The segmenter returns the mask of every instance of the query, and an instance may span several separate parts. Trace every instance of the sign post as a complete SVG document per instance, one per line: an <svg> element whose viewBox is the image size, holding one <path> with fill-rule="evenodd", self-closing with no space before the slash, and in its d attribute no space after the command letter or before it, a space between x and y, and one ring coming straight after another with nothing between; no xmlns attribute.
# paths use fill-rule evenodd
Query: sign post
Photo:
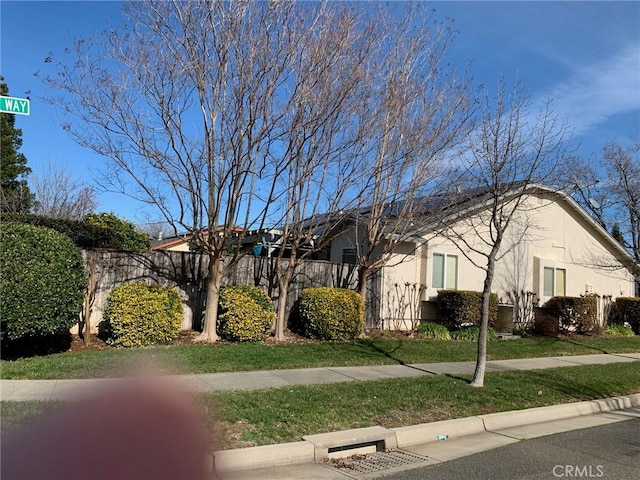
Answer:
<svg viewBox="0 0 640 480"><path fill-rule="evenodd" d="M19 98L0 96L0 112L5 113L15 114L22 115L30 115L30 99Z"/></svg>

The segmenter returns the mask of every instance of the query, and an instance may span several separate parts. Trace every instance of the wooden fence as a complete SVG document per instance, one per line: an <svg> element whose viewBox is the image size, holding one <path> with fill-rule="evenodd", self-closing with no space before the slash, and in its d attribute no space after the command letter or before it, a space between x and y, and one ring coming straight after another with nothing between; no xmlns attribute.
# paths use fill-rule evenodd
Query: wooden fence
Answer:
<svg viewBox="0 0 640 480"><path fill-rule="evenodd" d="M118 284L142 281L176 288L182 297L185 311L181 329L201 329L206 305L206 293L208 277L208 256L197 253L157 251L146 253L137 253L91 250L87 250L82 253L90 276L89 283L94 285L91 306L90 322L93 332L97 330L109 294ZM286 299L287 317L303 288L325 286L355 289L357 284L357 271L354 265L338 264L322 261L305 261L298 265ZM226 262L222 285L250 285L262 287L277 306L279 301L276 274L276 258L244 256L236 263ZM369 298L366 310L367 327L378 326L380 307L380 275L373 275L368 282Z"/></svg>

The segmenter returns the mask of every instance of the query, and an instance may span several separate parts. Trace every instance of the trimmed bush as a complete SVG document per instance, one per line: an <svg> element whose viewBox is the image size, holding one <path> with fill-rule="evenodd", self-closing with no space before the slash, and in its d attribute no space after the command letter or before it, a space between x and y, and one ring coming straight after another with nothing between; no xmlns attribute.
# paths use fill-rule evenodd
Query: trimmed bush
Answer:
<svg viewBox="0 0 640 480"><path fill-rule="evenodd" d="M150 250L150 239L148 234L138 231L133 223L127 221L119 218L113 214L109 213L99 213L97 214L89 214L84 217L82 222L99 234L97 239L99 248L104 248L127 251L143 252Z"/></svg>
<svg viewBox="0 0 640 480"><path fill-rule="evenodd" d="M482 292L473 291L451 290L439 290L437 297L437 302L441 319L450 330L455 330L470 324L479 325L481 320L482 298ZM491 293L490 298L489 325L494 325L498 314L498 297L496 293Z"/></svg>
<svg viewBox="0 0 640 480"><path fill-rule="evenodd" d="M624 325L616 324L618 325L610 325L605 328L604 333L611 336L620 337L633 337L634 333L631 328Z"/></svg>
<svg viewBox="0 0 640 480"><path fill-rule="evenodd" d="M86 280L81 251L68 237L51 229L23 224L2 222L0 226L1 230L0 241L0 294L1 334L3 339L14 340L22 338L57 334L66 331L78 321L78 315L81 309Z"/></svg>
<svg viewBox="0 0 640 480"><path fill-rule="evenodd" d="M346 289L326 287L304 289L299 299L298 306L298 311L301 333L310 338L325 340L347 340L354 339L361 333L364 323L364 304L362 298L357 292Z"/></svg>
<svg viewBox="0 0 640 480"><path fill-rule="evenodd" d="M126 347L136 347L169 343L177 337L180 330L183 312L181 299L178 293L173 289L157 285L147 285L144 281L131 284L122 284L113 289L108 299L103 315L107 343L115 346Z"/></svg>
<svg viewBox="0 0 640 480"><path fill-rule="evenodd" d="M475 326L465 327L453 332L451 335L453 339L459 341L463 341L478 342L480 331L480 326ZM497 340L497 334L493 328L489 327L487 333L487 341Z"/></svg>
<svg viewBox="0 0 640 480"><path fill-rule="evenodd" d="M556 337L559 333L559 322L558 318L550 313L550 311L542 307L535 307L534 310L535 318L533 331L538 335L549 337Z"/></svg>
<svg viewBox="0 0 640 480"><path fill-rule="evenodd" d="M223 339L231 341L262 341L267 337L275 320L275 314L271 299L259 287L245 286L222 287L220 294L218 312L218 333Z"/></svg>
<svg viewBox="0 0 640 480"><path fill-rule="evenodd" d="M88 249L99 248L126 251L142 252L150 250L150 238L146 233L137 231L135 225L119 218L112 214L101 213L87 215L81 220L74 220L54 218L25 214L3 214L3 219L14 222L46 227L55 230L68 236L77 247Z"/></svg>
<svg viewBox="0 0 640 480"><path fill-rule="evenodd" d="M632 297L618 297L612 307L610 314L609 322L613 324L621 324L628 323L636 335L640 335L640 298Z"/></svg>
<svg viewBox="0 0 640 480"><path fill-rule="evenodd" d="M433 322L424 322L419 325L417 329L418 334L425 338L439 340L451 340L451 336L448 330L444 325Z"/></svg>
<svg viewBox="0 0 640 480"><path fill-rule="evenodd" d="M592 295L587 297L552 297L544 306L549 314L559 321L559 327L561 332L572 332L580 334L594 332L598 330L597 313L597 299Z"/></svg>

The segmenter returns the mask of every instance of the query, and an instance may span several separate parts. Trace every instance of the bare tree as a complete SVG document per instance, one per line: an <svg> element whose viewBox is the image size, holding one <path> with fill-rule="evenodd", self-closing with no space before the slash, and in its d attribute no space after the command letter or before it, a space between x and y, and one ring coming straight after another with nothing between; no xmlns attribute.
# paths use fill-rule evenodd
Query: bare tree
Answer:
<svg viewBox="0 0 640 480"><path fill-rule="evenodd" d="M286 300L289 287L298 265L319 250L335 233L335 226L340 223L349 187L360 176L359 165L354 152L360 144L354 111L366 95L364 67L366 59L371 56L377 40L375 22L365 20L361 9L344 6L324 7L321 16L311 16L316 19L309 27L311 34L302 37L293 71L295 89L291 91L284 121L285 140L282 145L282 170L277 186L281 194L277 200L282 239L275 266L279 297L275 333L276 340L283 340L286 323Z"/></svg>
<svg viewBox="0 0 640 480"><path fill-rule="evenodd" d="M84 182L73 177L73 172L62 164L54 164L49 160L46 167L43 171L33 173L31 179L33 192L36 198L33 209L33 214L56 218L78 220L95 210L97 206L95 190Z"/></svg>
<svg viewBox="0 0 640 480"><path fill-rule="evenodd" d="M216 341L217 305L226 254L239 252L233 245L250 227L259 228L263 223L272 200L277 172L275 143L281 133L279 126L284 114L282 96L286 94L298 42L309 20L290 2L251 3L245 2L169 2L128 2L125 11L129 23L104 34L98 43L86 38L76 41L71 61L55 63L59 70L46 78L46 83L62 92L61 98L50 98L78 121L69 121L63 126L78 143L110 159L112 168L104 182L109 188L151 205L176 229L186 230L209 259L207 301L202 341Z"/></svg>
<svg viewBox="0 0 640 480"><path fill-rule="evenodd" d="M471 208L453 217L447 214L444 226L439 233L452 241L472 264L485 271L482 298L482 309L476 366L471 385L475 387L483 387L486 364L486 353L490 300L496 263L501 259L526 237L531 226L526 210L527 194L536 183L556 183L558 168L566 154L566 129L558 123L548 101L535 116L531 109L531 100L518 82L511 93L507 92L505 81L500 79L494 100L486 93L481 104L480 120L477 127L468 137L468 145L461 157L456 176L452 182L468 187L460 189L460 196L468 196L470 191L477 191L480 201L475 209Z"/></svg>
<svg viewBox="0 0 640 480"><path fill-rule="evenodd" d="M112 169L105 180L105 186L153 206L177 230L186 231L209 258L210 266L203 340L216 341L217 298L224 268L243 254L240 245L244 233L277 218L284 229L284 240L295 254L318 239L319 230L301 224L301 219L337 205L339 199L346 198L344 185L357 161L376 164L374 158L414 158L428 145L433 153L442 149L450 123L443 99L457 92L453 82L443 86L436 69L442 51L434 36L427 36L426 21L415 36L402 40L414 18L407 14L391 36L376 37L377 25L362 20L363 7L325 2L298 4L291 2L130 2L126 10L130 23L105 34L98 44L88 40L77 41L71 63L57 62L58 72L45 80L64 94L51 100L79 121L63 125L79 143L111 159ZM401 174L402 182L427 170L427 160L398 167L361 168L360 176ZM282 271L281 298L297 258ZM381 8L375 20L391 22L392 15ZM352 147L362 132L369 132L356 153ZM383 60L387 78L373 74L381 68L377 60ZM429 122L430 133L420 129L420 121ZM394 132L381 135L372 132L382 127ZM377 57L367 52L376 44ZM364 102L369 87L372 100ZM384 78L385 86L374 82ZM387 147L397 141L401 147Z"/></svg>
<svg viewBox="0 0 640 480"><path fill-rule="evenodd" d="M625 266L640 270L640 140L626 147L617 142L611 141L605 145L599 167L574 157L568 176L567 183L573 187L575 198L593 217L596 221L630 252L634 260L634 265L627 265L623 262ZM636 289L640 289L640 279L636 278ZM597 265L599 259L592 259ZM607 267L601 263L597 266Z"/></svg>
<svg viewBox="0 0 640 480"><path fill-rule="evenodd" d="M413 221L422 214L416 203L427 187L441 172L442 161L446 153L454 148L469 128L472 109L468 78L460 78L447 66L443 64L443 56L452 40L452 33L448 26L434 21L430 12L424 10L422 5L416 5L398 20L389 15L383 16L384 28L381 32L380 55L374 58L368 67L370 90L368 101L362 104L359 110L363 142L359 154L362 182L358 190L359 206L351 212L356 238L359 293L367 300L367 279L384 265L388 265L396 244L408 240L414 230Z"/></svg>

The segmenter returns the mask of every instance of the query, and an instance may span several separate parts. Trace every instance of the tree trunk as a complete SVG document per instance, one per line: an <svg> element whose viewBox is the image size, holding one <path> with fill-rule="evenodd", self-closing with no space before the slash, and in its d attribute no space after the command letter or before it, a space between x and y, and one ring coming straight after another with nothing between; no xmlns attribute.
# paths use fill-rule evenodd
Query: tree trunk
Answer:
<svg viewBox="0 0 640 480"><path fill-rule="evenodd" d="M203 330L196 340L202 342L213 343L218 340L217 329L217 313L220 287L222 276L222 261L219 257L209 256L209 272L205 316Z"/></svg>
<svg viewBox="0 0 640 480"><path fill-rule="evenodd" d="M284 333L286 328L287 321L286 314L286 310L288 290L293 274L293 269L288 266L282 277L278 276L278 305L276 323L274 337L276 341L284 341L285 337Z"/></svg>
<svg viewBox="0 0 640 480"><path fill-rule="evenodd" d="M84 345L88 347L90 344L91 324L90 320L92 308L94 302L98 284L96 260L96 252L86 251L86 261L88 269L87 284L84 294L82 317L83 325L79 327L79 335L83 337Z"/></svg>
<svg viewBox="0 0 640 480"><path fill-rule="evenodd" d="M84 310L83 317L84 315L84 331L83 336L84 336L83 340L86 347L90 346L90 342L91 326L90 322L91 308L91 301L89 295L85 295L85 302L83 306Z"/></svg>
<svg viewBox="0 0 640 480"><path fill-rule="evenodd" d="M474 387L483 387L486 368L487 340L487 336L489 323L490 303L490 298L496 260L497 249L494 249L489 256L486 274L484 282L482 297L482 305L480 329L478 341L477 358L475 371L470 385Z"/></svg>
<svg viewBox="0 0 640 480"><path fill-rule="evenodd" d="M365 306L365 320L363 324L361 329L360 338L365 338L366 314L367 290L367 279L369 275L369 270L365 267L360 267L358 271L358 290L361 297Z"/></svg>

